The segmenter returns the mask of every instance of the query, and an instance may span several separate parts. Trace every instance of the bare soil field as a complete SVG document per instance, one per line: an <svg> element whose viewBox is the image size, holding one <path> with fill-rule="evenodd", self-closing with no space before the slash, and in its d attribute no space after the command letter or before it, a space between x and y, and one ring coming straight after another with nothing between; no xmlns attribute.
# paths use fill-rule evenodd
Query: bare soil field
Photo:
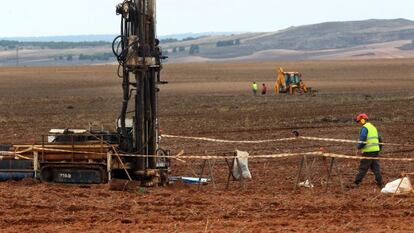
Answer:
<svg viewBox="0 0 414 233"><path fill-rule="evenodd" d="M249 166L254 180L246 182L246 190L237 182L232 182L229 190L224 189L228 172L224 161L218 159L213 165L216 188L211 184L200 187L178 183L168 187L142 188L134 192L111 192L106 185L83 186L39 183L31 180L0 183L0 232L392 232L412 232L414 228L414 195L394 196L380 195L370 171L361 187L341 192L335 175L329 190L325 193L326 171L322 158L317 160L312 175L314 190L301 188L295 192L294 185L301 157L251 160ZM386 142L414 144L414 59L393 60L349 61L265 62L176 64L166 65L162 76L169 84L161 87L159 109L162 132L166 134L236 140L254 140L292 137L292 130L299 130L303 136L357 140L359 128L352 118L361 111L369 114ZM116 77L116 66L80 66L76 67L38 67L0 68L0 143L32 143L51 128L86 128L90 121L98 127L113 128L121 106L121 80ZM182 150L188 155L221 155L238 149L248 151L252 156L290 152L312 152L324 147L328 152L355 155L356 145L329 142L297 141L255 144L218 144L207 142L164 138L161 144L175 154ZM305 83L319 91L316 96L298 95L294 96L276 95L272 91L276 70L278 66L302 72ZM383 161L381 166L385 182L398 178L401 172L414 172L414 163ZM197 160L173 161L173 175L193 176L200 171L201 162ZM351 183L357 171L359 161L339 159L337 164L346 183ZM398 147L386 146L381 155L385 157L411 157L414 152L414 147ZM253 96L250 87L252 81L267 84L270 90L266 96Z"/></svg>

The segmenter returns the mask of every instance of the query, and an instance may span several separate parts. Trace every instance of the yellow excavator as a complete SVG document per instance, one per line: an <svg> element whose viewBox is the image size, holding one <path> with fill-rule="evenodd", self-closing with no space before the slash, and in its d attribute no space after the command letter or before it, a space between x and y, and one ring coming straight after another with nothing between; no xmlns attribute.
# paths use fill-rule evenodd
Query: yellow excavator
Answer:
<svg viewBox="0 0 414 233"><path fill-rule="evenodd" d="M275 85L275 92L276 94L283 93L288 93L294 96L295 92L298 92L301 94L306 93L311 93L311 88L308 88L302 79L302 74L298 72L290 72L284 71L282 67L277 68L277 77Z"/></svg>

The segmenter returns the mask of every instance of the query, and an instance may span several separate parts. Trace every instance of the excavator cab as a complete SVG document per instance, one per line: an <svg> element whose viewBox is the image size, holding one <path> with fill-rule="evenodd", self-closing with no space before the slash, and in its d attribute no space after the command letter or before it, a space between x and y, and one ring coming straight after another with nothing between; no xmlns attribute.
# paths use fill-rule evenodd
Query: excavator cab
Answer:
<svg viewBox="0 0 414 233"><path fill-rule="evenodd" d="M294 84L298 85L299 84L301 79L300 78L301 74L300 73L296 73L295 75L294 73L293 82Z"/></svg>
<svg viewBox="0 0 414 233"><path fill-rule="evenodd" d="M296 72L285 72L286 86L287 87L289 87L291 85L298 85L300 81L300 75L301 77L300 73Z"/></svg>

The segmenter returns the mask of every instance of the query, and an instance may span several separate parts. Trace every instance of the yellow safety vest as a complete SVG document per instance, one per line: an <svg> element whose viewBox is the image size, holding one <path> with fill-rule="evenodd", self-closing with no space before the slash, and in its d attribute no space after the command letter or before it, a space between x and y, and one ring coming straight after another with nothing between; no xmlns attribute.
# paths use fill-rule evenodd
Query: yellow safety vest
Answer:
<svg viewBox="0 0 414 233"><path fill-rule="evenodd" d="M257 84L252 84L252 87L254 91L257 91L258 89Z"/></svg>
<svg viewBox="0 0 414 233"><path fill-rule="evenodd" d="M376 152L380 151L379 139L379 135L377 130L375 126L368 122L362 126L368 130L367 139L365 142L366 143L364 147L362 148L362 152L365 153L372 152Z"/></svg>

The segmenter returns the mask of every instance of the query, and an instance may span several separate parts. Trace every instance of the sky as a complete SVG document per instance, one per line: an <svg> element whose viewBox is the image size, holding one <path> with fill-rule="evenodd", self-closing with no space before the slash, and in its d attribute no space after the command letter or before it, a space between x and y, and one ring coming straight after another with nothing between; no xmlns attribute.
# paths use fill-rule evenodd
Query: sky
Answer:
<svg viewBox="0 0 414 233"><path fill-rule="evenodd" d="M216 32L260 32L275 31L289 27L332 21L344 21L374 19L386 19L403 18L414 20L414 0L408 0L261 0L157 0L157 32L160 36L183 33ZM123 0L18 0L14 1L8 0L2 0L0 10L0 37L49 36L76 35L86 35L115 34L119 32L120 16L115 15L115 6Z"/></svg>

